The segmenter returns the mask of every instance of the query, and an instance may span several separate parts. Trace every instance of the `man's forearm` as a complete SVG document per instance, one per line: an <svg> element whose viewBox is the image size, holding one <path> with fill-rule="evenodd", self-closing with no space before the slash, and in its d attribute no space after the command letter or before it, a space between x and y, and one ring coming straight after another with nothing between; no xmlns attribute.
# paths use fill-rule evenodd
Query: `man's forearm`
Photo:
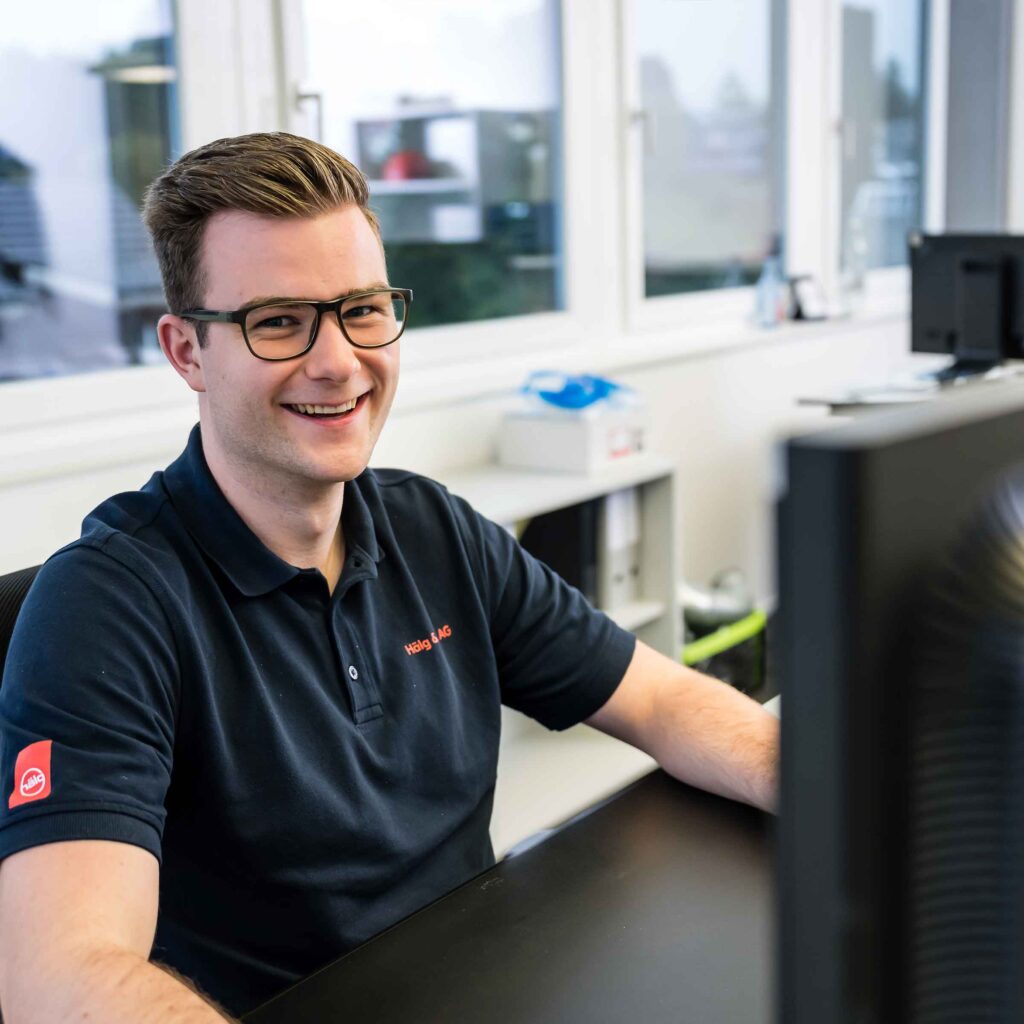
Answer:
<svg viewBox="0 0 1024 1024"><path fill-rule="evenodd" d="M587 723L652 755L665 770L686 783L772 811L776 809L779 741L778 718L731 687L684 666L638 641L626 673L605 705L587 719Z"/></svg>
<svg viewBox="0 0 1024 1024"><path fill-rule="evenodd" d="M186 980L130 952L112 950L91 953L73 961L64 961L60 967L35 973L29 983L16 983L8 989L2 1009L4 1024L79 1024L85 1020L107 1024L224 1024L231 1019L192 989Z"/></svg>
<svg viewBox="0 0 1024 1024"><path fill-rule="evenodd" d="M663 687L656 705L649 737L649 752L667 772L689 784L772 811L776 811L778 779L779 721L775 716L729 685L683 667L675 685Z"/></svg>

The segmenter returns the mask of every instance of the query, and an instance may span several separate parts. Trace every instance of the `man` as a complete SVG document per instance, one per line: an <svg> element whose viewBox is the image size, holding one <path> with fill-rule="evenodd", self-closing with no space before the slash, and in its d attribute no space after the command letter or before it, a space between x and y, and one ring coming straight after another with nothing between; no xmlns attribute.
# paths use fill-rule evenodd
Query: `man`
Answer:
<svg viewBox="0 0 1024 1024"><path fill-rule="evenodd" d="M409 294L390 284L363 176L339 155L309 141L279 133L221 140L186 155L149 189L145 213L162 269L170 313L159 320L159 343L174 369L198 395L200 420L183 455L138 492L113 497L86 518L82 538L48 560L26 602L12 644L0 699L0 770L8 800L0 812L0 999L6 1021L203 1022L225 1019L211 999L236 1015L492 864L489 829L502 701L557 729L582 721L645 749L679 779L770 809L774 802L777 722L755 703L637 643L457 497L415 473L365 470L394 397Z"/></svg>

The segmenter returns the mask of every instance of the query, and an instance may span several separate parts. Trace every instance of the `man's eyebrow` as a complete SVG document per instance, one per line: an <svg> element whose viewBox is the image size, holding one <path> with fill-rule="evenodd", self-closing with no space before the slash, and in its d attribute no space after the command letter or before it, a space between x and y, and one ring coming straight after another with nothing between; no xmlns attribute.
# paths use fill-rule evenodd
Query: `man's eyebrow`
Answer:
<svg viewBox="0 0 1024 1024"><path fill-rule="evenodd" d="M387 290L392 287L386 282L377 282L356 288L350 289L336 296L331 300L320 300L307 297L274 295L253 297L241 304L240 309L249 306L275 303L285 303L299 301L329 301L378 290Z"/></svg>

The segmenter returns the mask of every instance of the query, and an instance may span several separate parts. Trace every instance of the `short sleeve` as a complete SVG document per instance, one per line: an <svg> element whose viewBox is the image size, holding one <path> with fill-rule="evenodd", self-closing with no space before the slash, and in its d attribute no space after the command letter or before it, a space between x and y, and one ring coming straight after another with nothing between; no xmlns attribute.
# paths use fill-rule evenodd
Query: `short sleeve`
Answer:
<svg viewBox="0 0 1024 1024"><path fill-rule="evenodd" d="M552 729L566 729L599 710L620 684L634 652L636 638L589 604L582 594L528 552L504 529L477 513L464 500L452 496L457 515L480 562L480 589L488 608L492 640L500 678L503 703L530 716Z"/></svg>
<svg viewBox="0 0 1024 1024"><path fill-rule="evenodd" d="M103 551L76 544L55 555L40 570L21 609L8 653L0 695L0 858L31 846L71 839L102 839L130 842L158 856L165 817L164 801L171 773L178 671L173 636L164 610L141 576Z"/></svg>

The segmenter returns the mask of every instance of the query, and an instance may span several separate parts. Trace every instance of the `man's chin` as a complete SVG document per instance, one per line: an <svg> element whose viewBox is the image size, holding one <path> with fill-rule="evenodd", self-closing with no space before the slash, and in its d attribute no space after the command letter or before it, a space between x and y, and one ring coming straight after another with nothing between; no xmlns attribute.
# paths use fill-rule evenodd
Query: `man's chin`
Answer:
<svg viewBox="0 0 1024 1024"><path fill-rule="evenodd" d="M368 464L368 458L348 460L344 462L328 466L309 466L304 474L300 469L299 475L304 477L310 484L327 486L346 483L354 479L363 473Z"/></svg>
<svg viewBox="0 0 1024 1024"><path fill-rule="evenodd" d="M297 444L291 447L288 470L295 479L297 485L326 486L344 483L354 479L364 472L372 455L373 446L366 437L358 440L353 438L343 444L336 441L332 444L326 440L315 445Z"/></svg>

